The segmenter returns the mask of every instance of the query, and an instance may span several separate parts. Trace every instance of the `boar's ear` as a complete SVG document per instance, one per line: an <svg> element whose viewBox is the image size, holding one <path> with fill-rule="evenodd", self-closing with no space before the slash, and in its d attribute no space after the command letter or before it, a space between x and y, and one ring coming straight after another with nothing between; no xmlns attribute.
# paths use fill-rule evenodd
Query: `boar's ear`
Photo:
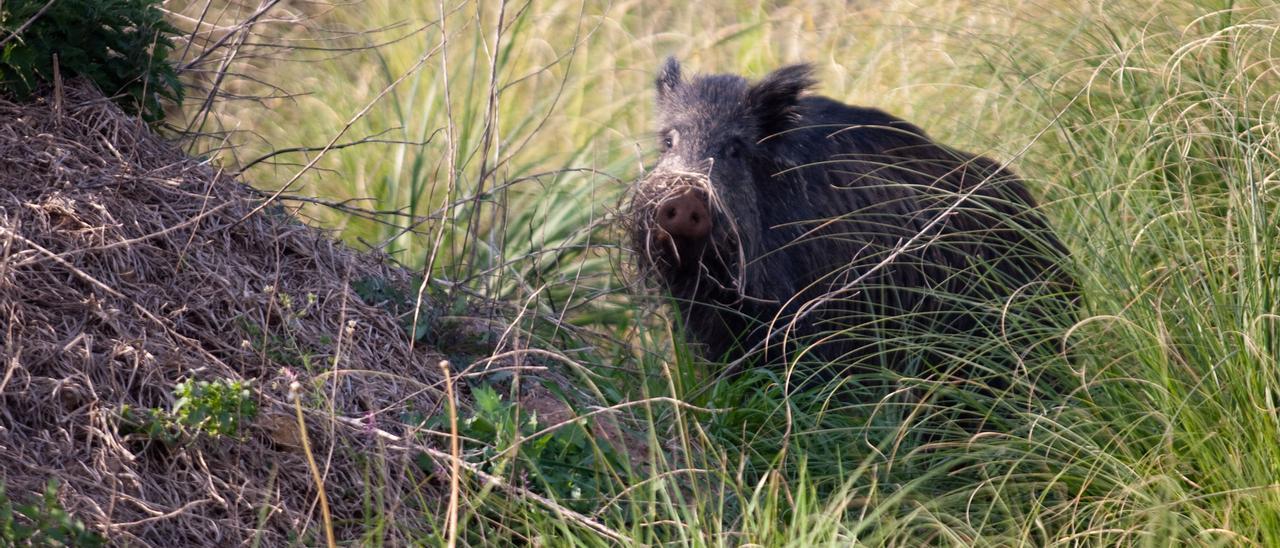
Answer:
<svg viewBox="0 0 1280 548"><path fill-rule="evenodd" d="M747 95L747 102L761 129L761 139L790 128L796 119L796 109L800 94L815 85L812 66L807 64L796 64L781 68L771 73L749 88Z"/></svg>
<svg viewBox="0 0 1280 548"><path fill-rule="evenodd" d="M655 80L655 84L659 101L663 100L678 87L682 84L681 66L674 56L669 56L666 59Z"/></svg>

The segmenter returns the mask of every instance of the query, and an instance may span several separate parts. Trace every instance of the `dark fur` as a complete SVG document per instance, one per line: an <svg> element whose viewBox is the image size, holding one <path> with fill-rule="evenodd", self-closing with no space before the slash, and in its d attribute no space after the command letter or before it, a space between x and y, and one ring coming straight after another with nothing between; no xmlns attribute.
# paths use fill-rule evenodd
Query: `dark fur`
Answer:
<svg viewBox="0 0 1280 548"><path fill-rule="evenodd" d="M677 297L687 330L710 359L733 359L750 349L773 351L783 340L801 343L819 358L849 365L868 361L890 365L907 357L896 349L929 347L936 358L956 355L958 335L972 335L976 345L1022 352L1032 339L1013 335L1011 325L1026 333L1059 329L1074 294L1074 282L1061 268L1067 253L1046 223L1020 178L990 160L935 143L919 128L876 109L856 107L805 93L814 83L808 65L787 66L753 84L736 75L710 75L684 80L678 63L670 58L657 77L660 141L673 140L653 171L635 187L630 215L636 223L632 235L643 268ZM670 189L709 184L714 225L708 244L696 249L697 257L678 258L650 219ZM705 175L701 183L687 172Z"/></svg>

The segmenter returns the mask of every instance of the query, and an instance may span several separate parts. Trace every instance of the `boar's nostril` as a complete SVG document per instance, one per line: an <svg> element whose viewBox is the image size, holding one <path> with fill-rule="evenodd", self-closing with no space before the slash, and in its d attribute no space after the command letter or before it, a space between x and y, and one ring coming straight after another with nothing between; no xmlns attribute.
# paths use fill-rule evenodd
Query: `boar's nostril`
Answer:
<svg viewBox="0 0 1280 548"><path fill-rule="evenodd" d="M698 192L690 189L669 198L662 202L659 207L658 226L677 239L694 240L700 240L707 237L711 230L711 222L705 198Z"/></svg>

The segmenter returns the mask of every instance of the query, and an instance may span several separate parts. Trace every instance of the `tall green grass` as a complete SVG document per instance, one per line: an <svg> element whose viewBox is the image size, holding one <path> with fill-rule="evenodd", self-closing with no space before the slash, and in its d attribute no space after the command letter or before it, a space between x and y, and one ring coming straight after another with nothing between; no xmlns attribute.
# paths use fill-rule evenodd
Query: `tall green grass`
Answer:
<svg viewBox="0 0 1280 548"><path fill-rule="evenodd" d="M400 211L375 221L316 206L303 211L353 241L370 242L518 311L520 330L566 351L602 405L647 401L619 412L620 424L648 447L627 466L599 457L588 473L615 478L576 499L546 485L541 490L633 543L695 545L1004 544L1280 545L1279 287L1280 281L1280 8L1265 2L892 1L850 6L843 2L607 3L554 1L523 4L365 2L316 14L307 30L276 31L283 40L322 35L340 46L383 45L346 54L297 52L310 58L256 67L307 96L270 101L268 111L230 103L216 113L219 124L251 131L236 153L243 160L288 146L324 144L367 106L342 140L374 135L395 142L329 150L297 192L334 201L370 197L368 209ZM1041 359L1002 395L972 396L926 378L885 375L900 391L852 403L825 390L787 390L782 372L758 369L726 381L690 354L661 299L627 295L628 276L610 223L625 186L654 156L649 130L652 73L665 54L677 54L693 69L759 74L786 61L815 61L825 96L884 108L919 124L940 140L1006 160L1031 183L1070 249L1084 298L1079 322L1065 335L1073 359ZM463 522L472 543L610 544L601 531L532 502L471 484L464 500ZM290 178L309 157L283 156L292 163L257 165L245 176L267 190ZM402 512L371 528L371 543L395 537L396 521L438 521L437 515ZM987 419L991 432L975 435L954 420L958 405ZM539 464L515 450L505 471ZM1051 387L1033 383L1039 373L1075 380ZM382 29L350 37L340 31Z"/></svg>
<svg viewBox="0 0 1280 548"><path fill-rule="evenodd" d="M1121 435L1106 451L1126 463L1129 481L1081 509L1089 519L1074 523L1075 534L1087 535L1114 528L1111 539L1237 543L1249 538L1266 546L1278 542L1275 444L1266 441L1279 434L1274 396L1280 378L1275 371L1278 263L1275 183L1280 172L1280 76L1277 72L1278 8L1239 5L1199 6L1177 4L1148 12L1106 9L1081 22L1081 30L1055 56L1073 61L1068 65L1039 53L1011 60L1016 81L1059 115L1028 158L1036 171L1060 178L1067 191L1062 214L1079 234L1077 249L1090 314L1077 338L1091 353L1084 375L1108 401L1094 420Z"/></svg>

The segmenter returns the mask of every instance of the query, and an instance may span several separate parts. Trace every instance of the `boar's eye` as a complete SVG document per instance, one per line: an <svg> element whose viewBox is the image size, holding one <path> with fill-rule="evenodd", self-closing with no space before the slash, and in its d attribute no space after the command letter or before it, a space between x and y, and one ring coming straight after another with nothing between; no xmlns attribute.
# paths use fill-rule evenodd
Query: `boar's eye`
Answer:
<svg viewBox="0 0 1280 548"><path fill-rule="evenodd" d="M722 154L727 158L740 158L743 154L745 144L741 139L735 138L730 138L725 144L722 150Z"/></svg>
<svg viewBox="0 0 1280 548"><path fill-rule="evenodd" d="M675 130L669 130L662 135L662 152L670 151L678 142L678 132Z"/></svg>

